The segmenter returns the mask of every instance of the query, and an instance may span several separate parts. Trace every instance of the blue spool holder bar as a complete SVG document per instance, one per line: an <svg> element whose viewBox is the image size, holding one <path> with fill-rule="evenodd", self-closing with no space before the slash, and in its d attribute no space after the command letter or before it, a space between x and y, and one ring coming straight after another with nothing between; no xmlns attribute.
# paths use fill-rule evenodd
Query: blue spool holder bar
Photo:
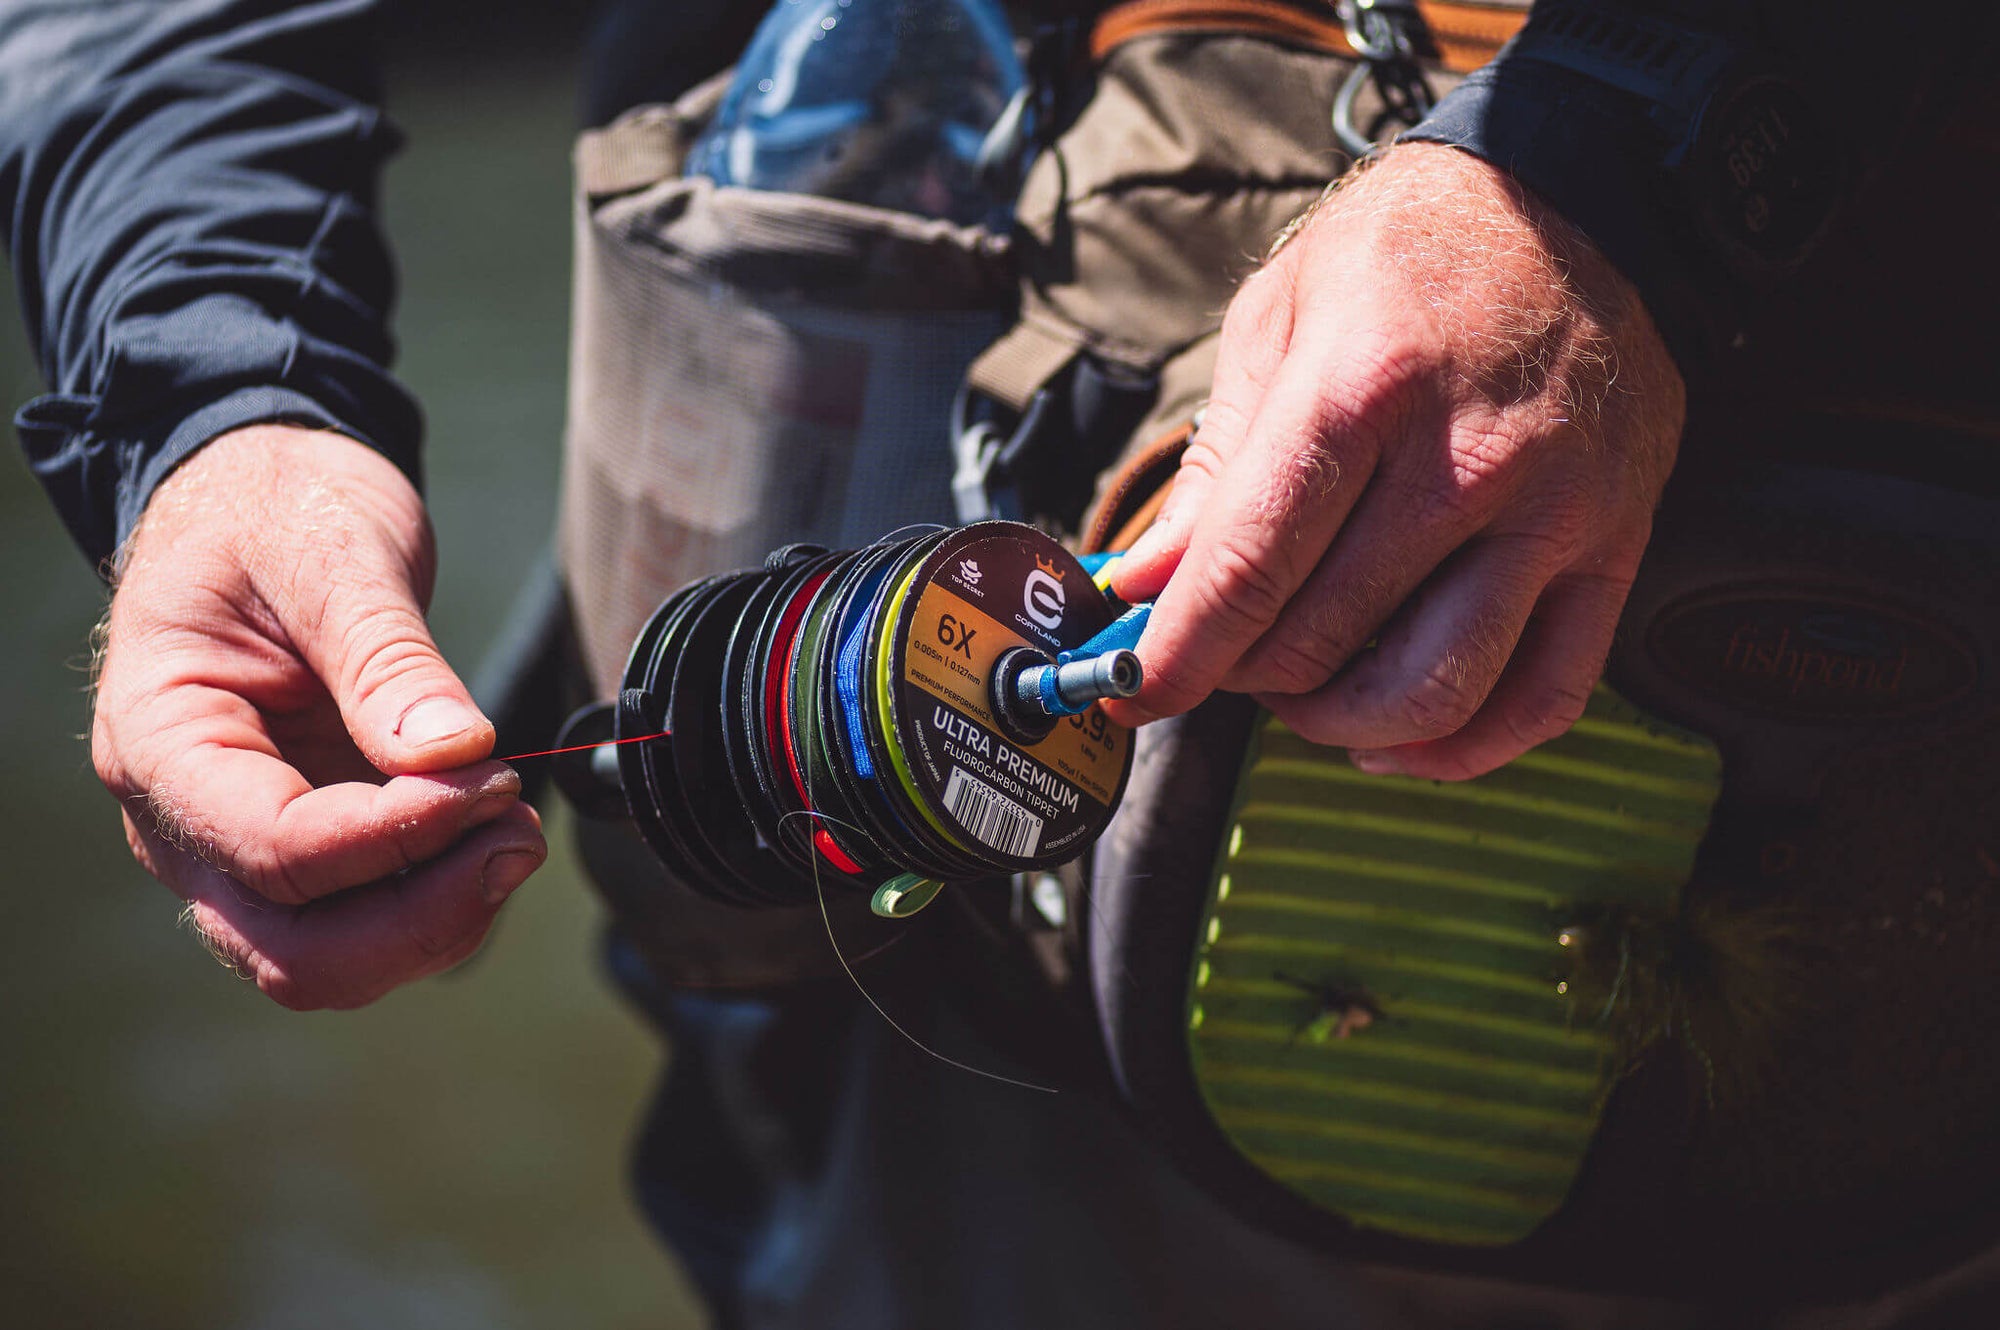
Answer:
<svg viewBox="0 0 2000 1330"><path fill-rule="evenodd" d="M1134 696L1143 684L1143 673L1134 649L1150 616L1151 605L1134 606L1078 648L1060 653L1055 663L1032 666L1023 670L1013 684L1014 695L1019 704L1051 718L1079 715L1101 698Z"/></svg>
<svg viewBox="0 0 2000 1330"><path fill-rule="evenodd" d="M1088 657L1099 656L1111 651L1135 649L1150 616L1152 605L1148 603L1131 607L1112 623L1077 648L1060 654L1057 661L1059 665Z"/></svg>

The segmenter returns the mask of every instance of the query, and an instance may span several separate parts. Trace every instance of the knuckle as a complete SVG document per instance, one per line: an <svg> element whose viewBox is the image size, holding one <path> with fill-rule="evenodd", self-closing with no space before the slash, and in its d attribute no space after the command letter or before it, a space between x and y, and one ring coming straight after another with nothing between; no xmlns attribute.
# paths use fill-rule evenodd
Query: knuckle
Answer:
<svg viewBox="0 0 2000 1330"><path fill-rule="evenodd" d="M427 629L415 612L402 608L391 608L358 617L346 630L341 641L341 656L350 663L347 685L362 701L430 668L436 660Z"/></svg>
<svg viewBox="0 0 2000 1330"><path fill-rule="evenodd" d="M1220 336L1230 342L1244 341L1282 347L1291 338L1295 308L1290 296L1290 283L1284 270L1267 265L1251 273L1242 283L1225 310Z"/></svg>
<svg viewBox="0 0 2000 1330"><path fill-rule="evenodd" d="M426 961L434 961L452 953L465 943L467 930L441 922L413 923L406 928L406 936L413 950Z"/></svg>
<svg viewBox="0 0 2000 1330"><path fill-rule="evenodd" d="M190 929L213 959L238 978L252 982L268 999L291 1011L314 1010L328 1005L322 989L305 975L296 959L251 943L247 938L191 902L181 915L181 922Z"/></svg>
<svg viewBox="0 0 2000 1330"><path fill-rule="evenodd" d="M379 995L358 987L327 966L309 967L303 955L287 955L258 951L248 956L239 972L246 969L261 993L280 1006L295 1012L348 1009L365 1005Z"/></svg>
<svg viewBox="0 0 2000 1330"><path fill-rule="evenodd" d="M1289 582L1274 565L1270 552L1254 547L1251 528L1241 528L1218 539L1206 553L1206 578L1198 585L1209 613L1222 622L1260 627L1274 620L1289 599Z"/></svg>
<svg viewBox="0 0 2000 1330"><path fill-rule="evenodd" d="M1572 566L1582 559L1586 548L1581 522L1558 521L1510 532L1506 538L1514 543L1520 552L1522 566L1545 583L1559 572Z"/></svg>
<svg viewBox="0 0 2000 1330"><path fill-rule="evenodd" d="M1148 664L1146 671L1146 685L1140 700L1148 714L1159 717L1178 715L1191 709L1205 699L1207 693L1184 679L1180 670L1164 664Z"/></svg>
<svg viewBox="0 0 2000 1330"><path fill-rule="evenodd" d="M295 855L276 845L262 844L237 847L230 857L229 872L240 882L261 897L282 905L303 905L311 898L302 881Z"/></svg>
<svg viewBox="0 0 2000 1330"><path fill-rule="evenodd" d="M1412 522L1424 528L1453 530L1476 524L1498 507L1513 478L1512 456L1504 445L1486 436L1472 441L1454 441L1447 454L1435 464L1421 469L1404 484L1414 511Z"/></svg>
<svg viewBox="0 0 2000 1330"><path fill-rule="evenodd" d="M1220 478L1226 457L1220 441L1240 441L1247 435L1251 419L1236 401L1216 396L1203 406L1199 427L1190 438L1178 464L1179 472L1195 472L1212 479Z"/></svg>
<svg viewBox="0 0 2000 1330"><path fill-rule="evenodd" d="M1358 427L1363 434L1385 442L1404 433L1417 403L1423 398L1426 385L1438 382L1441 370L1433 350L1403 327L1386 323L1363 330L1352 338L1344 369L1334 376L1327 400L1343 419Z"/></svg>
<svg viewBox="0 0 2000 1330"><path fill-rule="evenodd" d="M146 838L136 819L128 811L123 818L123 828L128 849L135 861L143 868L154 876L158 876Z"/></svg>
<svg viewBox="0 0 2000 1330"><path fill-rule="evenodd" d="M1339 457L1316 438L1307 445L1292 450L1273 474L1267 495L1268 519L1279 522L1296 522L1299 517L1320 507L1332 497L1342 481L1343 469Z"/></svg>
<svg viewBox="0 0 2000 1330"><path fill-rule="evenodd" d="M1400 698L1398 705L1399 717L1413 732L1432 737L1455 733L1471 720L1483 698L1469 682L1466 666L1452 655L1427 669L1419 681Z"/></svg>
<svg viewBox="0 0 2000 1330"><path fill-rule="evenodd" d="M1308 632L1300 634L1287 633L1268 637L1244 665L1241 691L1292 694L1311 692L1327 682L1343 658L1327 638Z"/></svg>
<svg viewBox="0 0 2000 1330"><path fill-rule="evenodd" d="M1583 715L1589 699L1589 690L1573 684L1549 684L1503 712L1507 730L1517 745L1516 755L1566 733Z"/></svg>
<svg viewBox="0 0 2000 1330"><path fill-rule="evenodd" d="M92 766L97 779L114 795L122 798L134 792L130 786L124 764L112 741L106 721L101 716L93 723L91 749Z"/></svg>
<svg viewBox="0 0 2000 1330"><path fill-rule="evenodd" d="M150 825L154 832L168 845L206 864L213 864L215 857L212 846L198 829L193 812L163 786L123 796L128 814Z"/></svg>
<svg viewBox="0 0 2000 1330"><path fill-rule="evenodd" d="M1484 506L1480 494L1455 475L1414 485L1412 525L1419 530L1458 531L1476 523Z"/></svg>
<svg viewBox="0 0 2000 1330"><path fill-rule="evenodd" d="M1226 462L1226 457L1218 441L1222 439L1241 439L1248 423L1233 405L1212 402L1206 409L1201 428L1193 435L1177 466L1177 482L1181 475L1194 474L1212 482L1222 477ZM1175 496L1171 492L1166 506L1169 511L1176 508Z"/></svg>

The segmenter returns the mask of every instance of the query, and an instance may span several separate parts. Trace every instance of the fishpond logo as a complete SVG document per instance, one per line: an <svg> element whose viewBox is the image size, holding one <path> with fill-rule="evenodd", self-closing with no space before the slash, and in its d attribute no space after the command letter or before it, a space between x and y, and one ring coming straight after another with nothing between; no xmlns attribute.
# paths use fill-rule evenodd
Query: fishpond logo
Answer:
<svg viewBox="0 0 2000 1330"><path fill-rule="evenodd" d="M1977 660L1953 629L1910 612L1822 591L1744 588L1707 593L1670 605L1654 622L1647 639L1652 656L1680 681L1757 710L1786 717L1858 719L1905 718L1944 708L1964 697L1977 682Z"/></svg>

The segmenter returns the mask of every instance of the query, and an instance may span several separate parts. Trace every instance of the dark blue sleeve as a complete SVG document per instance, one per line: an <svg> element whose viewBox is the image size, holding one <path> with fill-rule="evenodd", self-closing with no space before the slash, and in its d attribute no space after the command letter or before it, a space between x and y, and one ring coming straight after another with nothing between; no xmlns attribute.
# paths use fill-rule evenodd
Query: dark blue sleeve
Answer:
<svg viewBox="0 0 2000 1330"><path fill-rule="evenodd" d="M83 551L102 566L131 531L152 490L177 464L215 435L252 422L288 421L341 431L375 447L416 478L421 421L413 400L387 373L393 266L373 217L379 169L398 141L380 112L372 0L12 0L0 4L0 195L22 308L49 394L26 404L15 420L29 460Z"/></svg>
<svg viewBox="0 0 2000 1330"><path fill-rule="evenodd" d="M1893 154L1947 114L1958 97L1990 77L1999 7L1986 0L1940 0L1910 13L1852 0L1539 0L1522 34L1403 138L1456 145L1507 170L1584 231L1636 285L1684 370L1697 379L1714 369L1766 296L1803 267L1814 247Z"/></svg>

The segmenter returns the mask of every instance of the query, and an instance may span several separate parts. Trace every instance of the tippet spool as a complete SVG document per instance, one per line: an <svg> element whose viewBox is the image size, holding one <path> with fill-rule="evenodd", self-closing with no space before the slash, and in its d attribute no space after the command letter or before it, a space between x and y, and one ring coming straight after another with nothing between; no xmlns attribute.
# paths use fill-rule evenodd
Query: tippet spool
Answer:
<svg viewBox="0 0 2000 1330"><path fill-rule="evenodd" d="M645 842L678 879L703 894L740 906L808 904L824 893L867 891L878 914L907 916L934 897L941 885L1054 867L1083 853L1108 823L1131 769L1132 735L1084 698L1078 715L1043 710L1019 677L1033 667L1066 665L1123 610L1056 541L1029 526L995 521L955 530L933 530L844 553L795 546L775 553L762 570L703 580L668 596L635 640L618 702L577 713L564 741L628 740L611 763L589 750L558 763L558 781L580 809L605 809L611 776ZM1135 660L1097 671L1123 696L1137 688Z"/></svg>

